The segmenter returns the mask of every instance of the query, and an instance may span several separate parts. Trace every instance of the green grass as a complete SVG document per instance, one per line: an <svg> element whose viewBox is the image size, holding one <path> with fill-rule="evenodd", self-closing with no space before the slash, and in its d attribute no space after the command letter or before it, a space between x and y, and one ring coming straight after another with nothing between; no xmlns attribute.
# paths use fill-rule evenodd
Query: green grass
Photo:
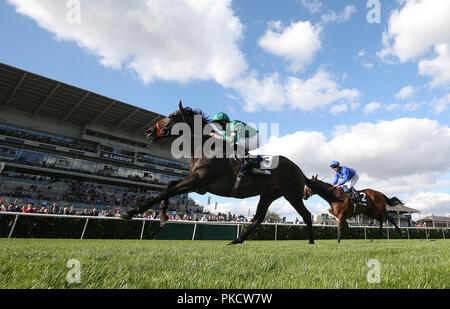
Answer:
<svg viewBox="0 0 450 309"><path fill-rule="evenodd" d="M351 288L439 288L448 289L450 285L450 240L356 240L344 240L338 245L335 240L318 240L315 245L308 245L307 241L249 241L239 246L228 246L222 241L175 241L81 240L0 239L0 288L96 288L191 289L218 288L231 289ZM81 264L81 284L68 284L66 278L69 268L65 265L69 259L78 259ZM380 283L368 283L366 277L370 269L367 265L369 259L377 259L380 263Z"/></svg>

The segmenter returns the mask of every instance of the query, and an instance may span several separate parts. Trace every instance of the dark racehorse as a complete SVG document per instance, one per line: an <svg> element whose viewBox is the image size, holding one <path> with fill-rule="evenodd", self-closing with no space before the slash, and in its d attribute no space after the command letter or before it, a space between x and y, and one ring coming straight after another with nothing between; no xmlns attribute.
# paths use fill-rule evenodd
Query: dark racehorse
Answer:
<svg viewBox="0 0 450 309"><path fill-rule="evenodd" d="M338 219L338 242L340 242L341 232L343 228L351 234L351 232L347 223L346 219L359 214L363 214L371 218L378 219L380 222L380 232L382 236L383 219L385 219L394 225L397 231L401 234L401 231L393 218L389 216L386 210L386 204L392 206L402 205L403 203L397 197L389 198L382 193L374 190L368 189L362 191L365 195L366 206L356 205L344 191L339 187L335 187L318 179L317 175L311 179L305 179L307 187L304 191L304 199L306 200L314 194L317 194L327 201L331 207L330 213Z"/></svg>
<svg viewBox="0 0 450 309"><path fill-rule="evenodd" d="M168 198L190 192L195 192L201 194L211 193L217 195L242 199L259 195L260 198L255 215L250 226L242 232L238 238L231 242L231 244L243 243L248 237L263 221L270 204L278 198L283 197L292 205L304 220L309 232L309 243L314 244L311 213L306 209L302 200L306 177L297 165L285 157L279 157L278 165L272 172L272 176L256 175L245 175L242 180L236 192L232 194L233 188L241 166L233 157L214 158L207 158L203 152L203 145L211 136L201 136L201 143L195 142L194 137L199 138L192 134L190 138L192 146L191 153L190 176L180 181L173 181L168 184L166 190L154 198L149 199L137 209L133 209L121 215L122 219L130 219L135 215L144 212L157 203L161 202L160 223L163 227L168 219L166 212L168 205ZM195 111L189 108L184 108L181 102L178 110L160 121L146 132L146 138L151 142L156 142L161 139L173 137L171 131L174 124L185 123L191 128L191 132L194 132L194 117L202 116L202 128L210 122L200 111Z"/></svg>

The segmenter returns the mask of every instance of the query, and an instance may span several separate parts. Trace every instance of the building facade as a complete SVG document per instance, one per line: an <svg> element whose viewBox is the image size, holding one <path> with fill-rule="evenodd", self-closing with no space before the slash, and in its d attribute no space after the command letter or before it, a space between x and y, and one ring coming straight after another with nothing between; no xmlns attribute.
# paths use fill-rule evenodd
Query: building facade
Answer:
<svg viewBox="0 0 450 309"><path fill-rule="evenodd" d="M36 204L45 205L56 201L66 206L78 208L94 208L135 207L146 199L156 195L164 189L168 182L185 178L189 173L189 163L173 159L170 153L170 143L150 144L144 137L144 131L165 116L56 81L0 63L0 162L4 162L4 168L0 176L0 198L9 203L13 200L32 201ZM201 212L202 208L185 194L171 199L171 210L181 212Z"/></svg>

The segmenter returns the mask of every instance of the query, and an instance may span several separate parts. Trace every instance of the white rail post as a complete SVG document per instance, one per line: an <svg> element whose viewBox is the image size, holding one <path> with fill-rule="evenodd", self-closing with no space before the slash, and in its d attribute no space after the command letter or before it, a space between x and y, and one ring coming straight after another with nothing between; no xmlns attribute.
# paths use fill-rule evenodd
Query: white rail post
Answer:
<svg viewBox="0 0 450 309"><path fill-rule="evenodd" d="M410 239L409 232L409 228L406 228L407 232L407 236L409 240Z"/></svg>
<svg viewBox="0 0 450 309"><path fill-rule="evenodd" d="M10 232L8 238L11 238L15 227L18 220L19 215L17 215L16 214L15 219Z"/></svg>
<svg viewBox="0 0 450 309"><path fill-rule="evenodd" d="M143 238L143 235L146 221L144 218L142 228L140 236L140 240L144 239Z"/></svg>
<svg viewBox="0 0 450 309"><path fill-rule="evenodd" d="M427 228L425 228L426 239L428 240L428 237Z"/></svg>
<svg viewBox="0 0 450 309"><path fill-rule="evenodd" d="M237 224L237 236L235 237L239 238L239 236L240 224Z"/></svg>
<svg viewBox="0 0 450 309"><path fill-rule="evenodd" d="M87 217L86 222L84 226L82 234L80 239L83 239L84 237L85 232L89 221L89 217L88 219Z"/></svg>
<svg viewBox="0 0 450 309"><path fill-rule="evenodd" d="M443 227L442 229L443 239L445 239L445 235Z"/></svg>
<svg viewBox="0 0 450 309"><path fill-rule="evenodd" d="M196 229L197 227L197 223L195 223L192 237L192 240L195 240Z"/></svg>
<svg viewBox="0 0 450 309"><path fill-rule="evenodd" d="M277 229L278 225L276 223L275 225L275 241L277 241Z"/></svg>
<svg viewBox="0 0 450 309"><path fill-rule="evenodd" d="M364 235L365 239L367 239L366 232L366 227L364 227Z"/></svg>

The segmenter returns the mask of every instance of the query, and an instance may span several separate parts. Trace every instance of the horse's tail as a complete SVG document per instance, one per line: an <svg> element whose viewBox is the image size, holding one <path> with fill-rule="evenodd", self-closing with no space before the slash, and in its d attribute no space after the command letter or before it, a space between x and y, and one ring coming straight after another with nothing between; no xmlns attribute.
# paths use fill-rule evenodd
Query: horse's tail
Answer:
<svg viewBox="0 0 450 309"><path fill-rule="evenodd" d="M403 202L396 197L390 198L389 198L385 195L383 193L384 199L385 197L386 203L390 206L396 206L403 205Z"/></svg>

